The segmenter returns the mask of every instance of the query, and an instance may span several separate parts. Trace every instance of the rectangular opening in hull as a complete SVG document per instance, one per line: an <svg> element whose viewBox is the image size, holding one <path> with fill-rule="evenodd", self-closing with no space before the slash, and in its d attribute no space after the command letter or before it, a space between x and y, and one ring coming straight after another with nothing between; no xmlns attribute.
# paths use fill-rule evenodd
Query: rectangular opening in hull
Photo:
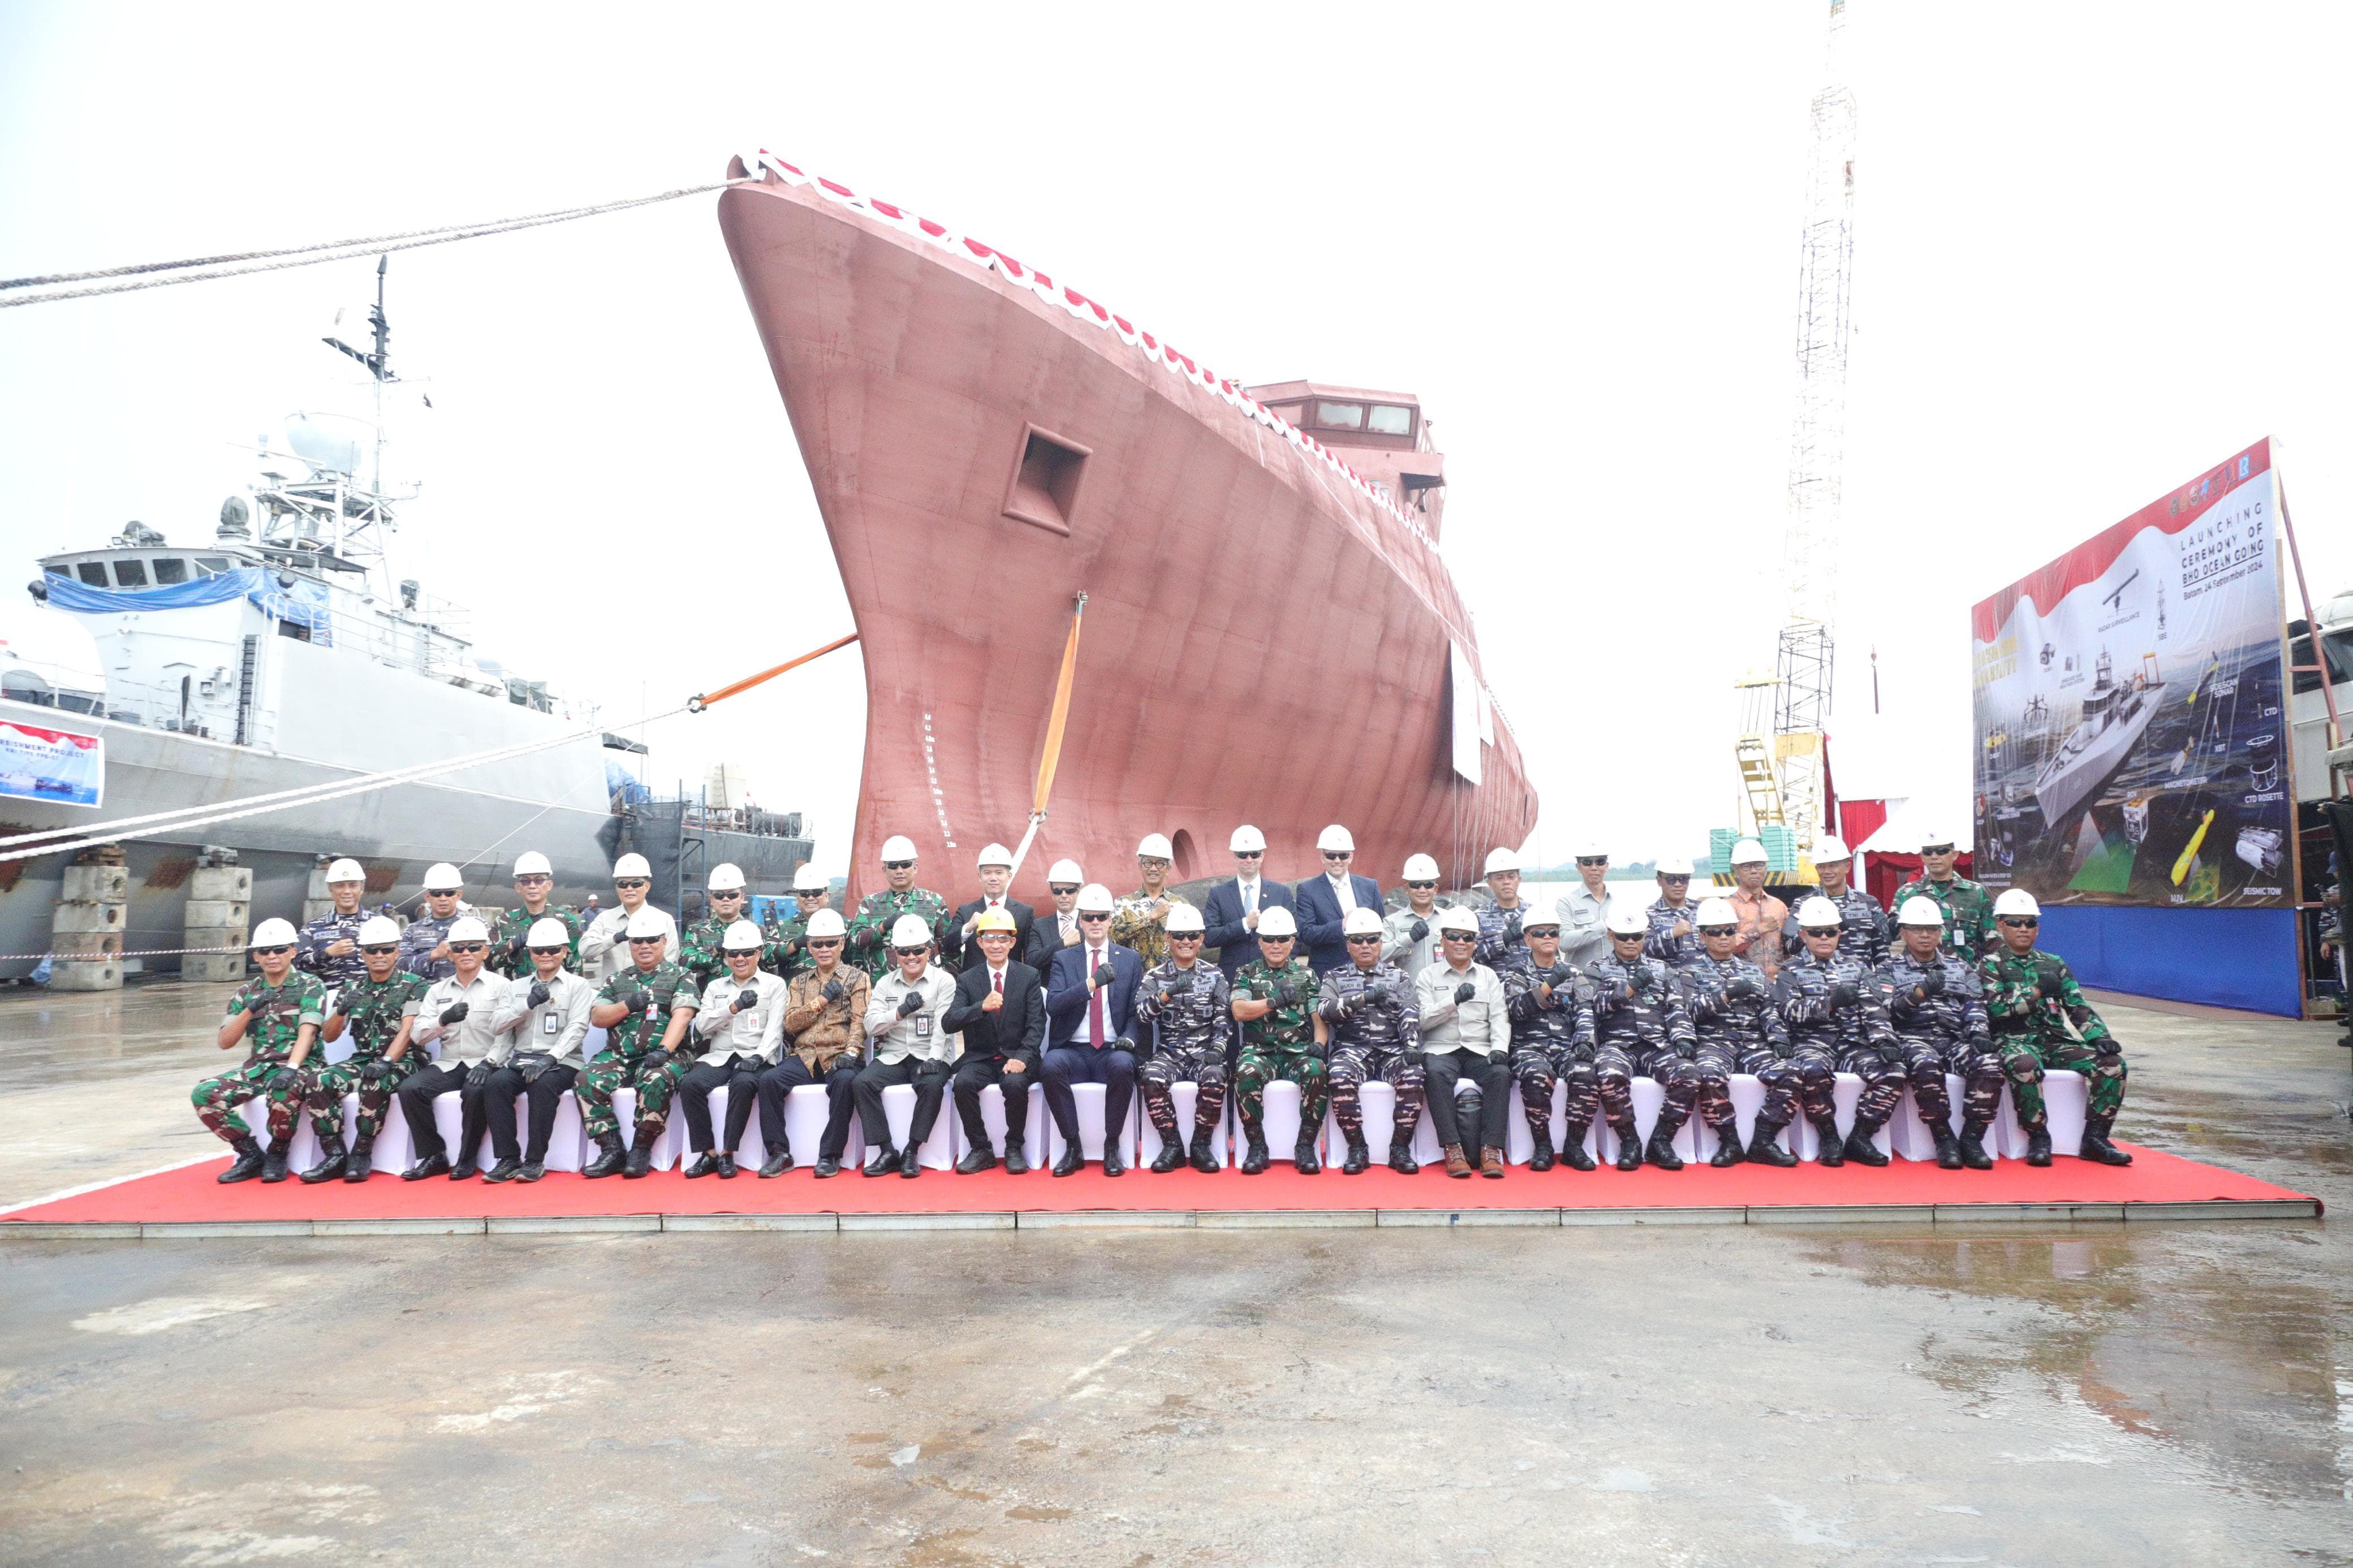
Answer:
<svg viewBox="0 0 2353 1568"><path fill-rule="evenodd" d="M1033 426L1027 426L1002 510L1004 516L1067 536L1071 531L1084 469L1092 450Z"/></svg>

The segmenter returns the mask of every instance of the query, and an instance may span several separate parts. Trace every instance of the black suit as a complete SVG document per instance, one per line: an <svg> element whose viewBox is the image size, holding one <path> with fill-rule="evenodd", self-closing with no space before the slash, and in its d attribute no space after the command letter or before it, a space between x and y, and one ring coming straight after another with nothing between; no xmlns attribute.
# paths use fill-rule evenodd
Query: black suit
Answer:
<svg viewBox="0 0 2353 1568"><path fill-rule="evenodd" d="M1004 902L1004 909L1015 921L1015 939L1011 955L1014 960L1026 963L1031 942L1035 914L1029 905L1008 898ZM976 936L962 942L954 967L959 973L965 973L987 963ZM953 939L987 907L985 899L975 899L960 906L948 924L949 936Z"/></svg>
<svg viewBox="0 0 2353 1568"><path fill-rule="evenodd" d="M946 1032L962 1034L963 1051L955 1069L952 1090L969 1148L989 1143L980 1104L981 1090L993 1084L1005 1089L1006 1136L1008 1149L1020 1149L1025 1140L1029 1085L1039 1082L1046 1025L1043 983L1035 969L1011 959L1005 964L1002 1009L991 1014L981 1005L992 989L990 971L985 962L961 974L941 1026ZM1006 1062L1018 1059L1022 1070L1008 1075Z"/></svg>
<svg viewBox="0 0 2353 1568"><path fill-rule="evenodd" d="M1016 950L1015 956L1024 961L1043 977L1050 972L1054 955L1061 951L1063 947L1059 916L1050 904L1035 915L1028 944Z"/></svg>

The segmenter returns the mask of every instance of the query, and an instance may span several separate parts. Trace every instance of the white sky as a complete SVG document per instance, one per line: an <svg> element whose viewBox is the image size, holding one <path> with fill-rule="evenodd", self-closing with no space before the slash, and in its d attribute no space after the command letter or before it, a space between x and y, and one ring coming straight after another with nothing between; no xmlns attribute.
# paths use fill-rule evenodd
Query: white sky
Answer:
<svg viewBox="0 0 2353 1568"><path fill-rule="evenodd" d="M1821 69L1821 0L1662 6L1004 7L0 6L0 276L243 250L616 198L719 178L731 151L758 146L998 243L1241 380L1310 377L1418 393L1451 462L1447 552L1544 800L1538 854L1598 826L1627 858L1684 847L1733 814L1731 679L1771 653L1790 410L1792 317L1809 105ZM1968 605L2264 433L2274 434L2316 600L2353 582L2350 309L2341 253L2353 112L2341 80L2353 20L2340 6L1852 2L1846 65L1861 122L1840 713L1867 715L1873 645L1889 733L1926 793L1967 790ZM431 395L387 469L427 481L401 536L400 572L471 606L483 651L631 715L851 629L812 498L705 196L624 216L394 257L395 357ZM373 263L0 311L0 550L29 579L40 552L97 543L132 517L195 544L252 470L247 445L293 410L361 396L318 336L362 334ZM797 717L823 685L860 689L852 655L654 734L664 782L733 755L765 805L811 814L824 867L842 866L859 744Z"/></svg>

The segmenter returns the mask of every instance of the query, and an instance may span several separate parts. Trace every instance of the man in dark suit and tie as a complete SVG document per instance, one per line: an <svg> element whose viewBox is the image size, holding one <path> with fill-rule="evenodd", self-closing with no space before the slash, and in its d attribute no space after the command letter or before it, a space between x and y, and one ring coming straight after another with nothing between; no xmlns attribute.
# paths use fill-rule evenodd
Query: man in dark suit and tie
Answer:
<svg viewBox="0 0 2353 1568"><path fill-rule="evenodd" d="M1052 1168L1057 1177L1073 1174L1083 1165L1073 1083L1104 1083L1104 1174L1116 1177L1125 1172L1118 1143L1137 1079L1133 1016L1135 995L1145 970L1139 954L1108 939L1114 901L1109 889L1099 883L1086 885L1077 896L1076 910L1082 935L1080 943L1056 953L1047 976L1046 1009L1049 1019L1049 1045L1042 1068L1046 1100L1066 1148Z"/></svg>
<svg viewBox="0 0 2353 1568"><path fill-rule="evenodd" d="M981 850L976 866L983 891L981 898L965 902L956 910L951 927L959 950L950 956L958 973L969 972L985 961L976 940L977 916L986 910L999 909L1010 914L1015 921L1016 940L1012 952L1022 953L1029 949L1034 915L1030 906L1007 897L1014 866L1012 853L1000 844L992 843Z"/></svg>
<svg viewBox="0 0 2353 1568"><path fill-rule="evenodd" d="M1027 945L1016 949L1016 955L1044 976L1049 973L1053 956L1066 947L1076 944L1081 936L1076 910L1076 899L1086 880L1077 862L1065 858L1056 861L1047 875L1051 905L1036 915Z"/></svg>
<svg viewBox="0 0 2353 1568"><path fill-rule="evenodd" d="M1011 958L1015 936L1013 918L999 909L976 916L975 940L982 963L960 975L941 1026L947 1033L962 1032L963 1050L953 1077L953 1097L965 1132L968 1152L955 1167L959 1174L978 1173L997 1164L979 1102L982 1090L994 1084L1005 1094L1006 1172L1016 1176L1029 1171L1025 1150L1029 1086L1037 1081L1046 1027L1043 983L1034 969Z"/></svg>
<svg viewBox="0 0 2353 1568"><path fill-rule="evenodd" d="M1295 910L1293 895L1284 885L1261 879L1266 841L1259 829L1247 824L1236 829L1229 844L1238 868L1235 879L1214 886L1208 892L1204 911L1208 944L1219 950L1219 965L1229 983L1241 967L1261 958L1256 933L1261 910L1277 907Z"/></svg>
<svg viewBox="0 0 2353 1568"><path fill-rule="evenodd" d="M1371 878L1352 874L1354 841L1346 827L1335 824L1326 827L1319 837L1318 847L1324 860L1324 875L1303 879L1293 889L1293 906L1301 941L1307 948L1311 966L1318 975L1349 962L1344 931L1345 915L1357 907L1383 912L1383 899L1377 883Z"/></svg>

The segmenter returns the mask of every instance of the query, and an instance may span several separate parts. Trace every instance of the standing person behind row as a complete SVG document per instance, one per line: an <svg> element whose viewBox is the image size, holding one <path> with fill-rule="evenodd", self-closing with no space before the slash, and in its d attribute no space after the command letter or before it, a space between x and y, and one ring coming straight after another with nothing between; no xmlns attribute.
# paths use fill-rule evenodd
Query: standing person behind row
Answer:
<svg viewBox="0 0 2353 1568"><path fill-rule="evenodd" d="M870 1154L862 1173L869 1178L896 1173L909 1179L921 1175L920 1149L934 1131L959 1042L942 1024L957 987L944 963L933 963L934 930L920 916L903 915L890 931L894 970L872 988L862 1025L873 1058L853 1079L853 1096ZM882 1097L885 1088L912 1084L917 1098L904 1152L893 1148Z"/></svg>
<svg viewBox="0 0 2353 1568"><path fill-rule="evenodd" d="M1893 900L1898 911L1911 897L1927 897L1938 906L1946 920L1944 946L1966 963L1976 966L2000 949L1990 896L1981 884L1956 875L1957 850L1953 836L1937 826L1924 831L1919 848L1923 868L1921 876L1902 885Z"/></svg>
<svg viewBox="0 0 2353 1568"><path fill-rule="evenodd" d="M1317 847L1324 868L1323 876L1304 879L1293 890L1293 913L1312 971L1319 974L1347 963L1344 927L1346 914L1360 907L1381 912L1384 903L1377 883L1371 878L1355 874L1352 869L1355 850L1352 835L1344 826L1334 823L1322 831Z"/></svg>
<svg viewBox="0 0 2353 1568"><path fill-rule="evenodd" d="M1166 885L1174 855L1170 843L1165 836L1155 832L1139 842L1137 857L1141 885L1134 892L1115 901L1110 929L1111 941L1134 952L1146 968L1165 963L1169 955L1166 924L1170 910L1187 900Z"/></svg>
<svg viewBox="0 0 2353 1568"><path fill-rule="evenodd" d="M400 929L393 920L378 914L359 926L355 940L364 968L360 980L337 987L318 1039L323 1047L351 1035L351 1052L343 1062L321 1066L313 1080L309 1102L322 1150L322 1160L301 1177L307 1184L322 1183L340 1174L345 1182L365 1182L372 1173L372 1150L396 1087L420 1058L410 1048L414 1021L429 982L397 968ZM347 1152L342 1140L342 1099L347 1092L358 1096L353 1140Z"/></svg>
<svg viewBox="0 0 2353 1568"><path fill-rule="evenodd" d="M700 1057L680 1082L678 1095L695 1159L684 1173L690 1180L712 1174L732 1180L738 1173L734 1155L758 1102L759 1078L779 1059L788 985L783 979L758 968L766 944L764 933L748 921L739 919L721 936L720 952L727 971L707 985L694 1017L693 1038L702 1048ZM728 1090L725 1134L714 1152L709 1098L713 1089L723 1087Z"/></svg>
<svg viewBox="0 0 2353 1568"><path fill-rule="evenodd" d="M1493 903L1475 911L1480 930L1474 955L1476 963L1499 972L1524 946L1523 929L1533 910L1521 899L1522 860L1516 850L1498 847L1488 855L1483 868L1484 879L1493 896Z"/></svg>
<svg viewBox="0 0 2353 1568"><path fill-rule="evenodd" d="M745 879L740 868L733 863L722 863L711 868L705 882L707 913L682 932L678 961L700 993L727 971L722 950L727 931L743 917L746 900Z"/></svg>
<svg viewBox="0 0 2353 1568"><path fill-rule="evenodd" d="M1155 1173L1166 1173L1189 1160L1195 1169L1213 1173L1218 1168L1212 1144L1222 1121L1227 1095L1227 1044L1232 1025L1230 986L1220 970L1200 963L1206 923L1200 911L1181 904L1168 910L1166 930L1171 951L1170 960L1147 971L1141 983L1135 1014L1137 1024L1153 1029L1150 1054L1139 1073L1145 1112L1161 1139L1161 1148L1150 1168ZM1172 1087L1184 1080L1197 1084L1197 1097L1189 1144L1177 1121Z"/></svg>
<svg viewBox="0 0 2353 1568"><path fill-rule="evenodd" d="M675 949L675 925L664 913L641 904L630 916L624 931L631 962L602 984L590 1016L591 1024L607 1031L604 1047L589 1061L577 1089L586 1131L601 1152L581 1173L592 1180L621 1173L628 1180L649 1174L653 1147L666 1126L669 1100L688 1067L680 1051L701 995L682 969L665 955ZM634 1137L625 1152L612 1096L626 1087L635 1092Z"/></svg>
<svg viewBox="0 0 2353 1568"><path fill-rule="evenodd" d="M314 976L294 970L292 960L298 937L290 922L272 917L255 929L250 946L261 974L241 985L232 996L216 1044L225 1051L245 1044L248 1055L241 1066L199 1082L190 1098L205 1127L231 1146L237 1158L216 1180L227 1184L259 1176L272 1184L287 1178L287 1152L312 1085L308 1065L324 1014L324 989ZM268 1101L269 1142L266 1153L236 1113L238 1107L259 1097Z"/></svg>
<svg viewBox="0 0 2353 1568"><path fill-rule="evenodd" d="M1820 888L1820 896L1840 909L1842 931L1840 951L1873 969L1884 964L1890 956L1890 937L1886 912L1873 895L1849 882L1853 865L1852 853L1841 839L1830 835L1816 847L1814 863ZM1785 954L1793 957L1803 950L1801 935L1793 928L1784 944Z"/></svg>
<svg viewBox="0 0 2353 1568"><path fill-rule="evenodd" d="M447 928L445 948L450 973L431 984L421 1000L412 1033L412 1049L438 1046L435 1060L405 1076L396 1090L417 1158L402 1179L416 1182L438 1175L463 1181L478 1174L477 1155L487 1127L481 1100L495 1042L491 1026L505 984L487 970L488 928L478 917L456 916ZM460 1096L460 1145L453 1161L438 1131L432 1106L440 1094L455 1091Z"/></svg>
<svg viewBox="0 0 2353 1568"><path fill-rule="evenodd" d="M1506 1000L1495 971L1472 956L1481 939L1482 917L1456 906L1440 914L1441 959L1418 975L1418 1024L1425 1054L1424 1075L1429 1116L1444 1151L1447 1175L1466 1179L1474 1168L1465 1150L1475 1145L1480 1173L1495 1179L1503 1176L1502 1150L1508 1117L1508 1066L1511 1034ZM1460 1079L1472 1077L1482 1093L1482 1123L1466 1136L1456 1115L1455 1092Z"/></svg>
<svg viewBox="0 0 2353 1568"><path fill-rule="evenodd" d="M1733 952L1761 967L1768 980L1776 973L1783 956L1783 930L1788 916L1788 905L1764 889L1770 867L1768 855L1758 839L1743 839L1735 844L1729 860L1736 884L1727 900L1736 913L1737 933Z"/></svg>
<svg viewBox="0 0 2353 1568"><path fill-rule="evenodd" d="M1579 972L1609 951L1605 922L1609 900L1607 881L1609 860L1607 851L1597 842L1588 839L1577 849L1575 859L1579 881L1556 901L1556 912L1560 918L1560 959Z"/></svg>
<svg viewBox="0 0 2353 1568"><path fill-rule="evenodd" d="M1047 875L1051 907L1034 920L1029 944L1026 949L1016 947L1014 955L1044 978L1049 973L1055 954L1080 943L1084 938L1077 910L1077 899L1086 882L1079 864L1065 858L1055 862Z"/></svg>
<svg viewBox="0 0 2353 1568"><path fill-rule="evenodd" d="M886 887L866 895L848 923L850 961L866 974L870 986L892 969L891 932L900 916L913 914L923 921L945 951L948 904L941 894L916 885L916 848L903 835L888 837L880 852Z"/></svg>
<svg viewBox="0 0 2353 1568"><path fill-rule="evenodd" d="M554 918L565 928L570 942L564 967L576 975L582 972L577 947L587 923L571 907L550 905L554 879L550 861L540 852L528 851L517 858L512 881L522 907L506 910L492 932L491 970L512 980L533 974L536 966L530 952L530 933L542 919Z"/></svg>
<svg viewBox="0 0 2353 1568"><path fill-rule="evenodd" d="M493 1058L480 1098L497 1163L483 1176L491 1184L517 1179L533 1183L544 1176L546 1153L563 1094L577 1083L596 986L565 967L572 955L573 929L561 920L545 915L525 933L526 950L533 967L531 974L509 980L492 1015ZM528 1142L518 1143L514 1109L517 1097L528 1098Z"/></svg>
<svg viewBox="0 0 2353 1568"><path fill-rule="evenodd" d="M602 984L632 965L629 931L640 912L658 924L664 937L660 961L675 964L681 951L674 918L647 902L650 886L650 868L644 856L633 852L622 856L614 863L614 882L618 900L617 906L600 911L584 931L578 951L587 977Z"/></svg>
<svg viewBox="0 0 2353 1568"><path fill-rule="evenodd" d="M872 986L864 972L846 963L846 924L838 911L821 909L807 919L806 942L814 964L789 983L784 1027L789 1044L777 1066L761 1074L758 1094L767 1158L758 1173L765 1179L781 1176L793 1166L786 1132L786 1097L793 1089L822 1085L828 1098L828 1116L820 1139L814 1173L820 1179L838 1175L853 1109L853 1084L862 1063L863 1024Z"/></svg>
<svg viewBox="0 0 2353 1568"><path fill-rule="evenodd" d="M1114 901L1107 887L1097 883L1083 887L1075 899L1082 941L1055 954L1047 978L1045 1007L1050 1022L1049 1043L1041 1068L1045 1098L1065 1147L1051 1170L1056 1178L1075 1173L1084 1164L1072 1084L1085 1082L1105 1084L1104 1128L1122 1128L1134 1090L1137 1068L1133 1026L1134 999L1145 968L1138 954L1108 940ZM1103 1164L1105 1176L1120 1176L1126 1170L1115 1131L1107 1133Z"/></svg>
<svg viewBox="0 0 2353 1568"><path fill-rule="evenodd" d="M1207 945L1219 950L1219 965L1229 984L1242 967L1261 958L1256 935L1262 911L1276 907L1296 910L1293 894L1285 885L1264 879L1262 872L1266 844L1261 831L1247 824L1233 832L1229 847L1236 864L1236 878L1210 888L1204 910Z"/></svg>
<svg viewBox="0 0 2353 1568"><path fill-rule="evenodd" d="M955 1168L960 1174L979 1173L997 1163L979 1100L985 1088L1000 1087L1005 1108L1006 1170L1011 1175L1027 1173L1026 1136L1029 1086L1037 1081L1046 1029L1043 983L1035 968L1013 959L1017 934L1011 915L996 910L977 917L975 939L982 953L982 963L957 978L955 1000L941 1025L962 1040L963 1049L953 1079L955 1106L965 1134L967 1152Z"/></svg>
<svg viewBox="0 0 2353 1568"><path fill-rule="evenodd" d="M1385 915L1381 961L1397 965L1409 980L1439 960L1438 910L1435 899L1440 873L1435 860L1425 853L1409 856L1403 869L1407 905Z"/></svg>
<svg viewBox="0 0 2353 1568"><path fill-rule="evenodd" d="M1347 1146L1342 1173L1358 1174L1370 1166L1370 1152L1362 1128L1361 1087L1376 1078L1391 1085L1395 1099L1388 1163L1400 1174L1415 1174L1419 1167L1410 1150L1423 1110L1426 1056L1419 1026L1419 991L1411 975L1388 956L1391 937L1377 911L1361 907L1346 916L1345 938L1350 961L1319 980L1319 1011L1329 1034L1327 1077L1332 1112ZM1430 862L1433 888L1436 867ZM1409 877L1416 868L1409 859Z"/></svg>
<svg viewBox="0 0 2353 1568"><path fill-rule="evenodd" d="M1002 844L991 843L979 853L976 867L983 895L960 906L953 916L956 942L950 966L955 973L965 973L986 962L976 939L979 916L992 909L1006 913L1014 922L1016 952L1026 952L1030 946L1036 916L1030 906L1009 897L1008 889L1013 871L1013 855Z"/></svg>
<svg viewBox="0 0 2353 1568"><path fill-rule="evenodd" d="M324 878L332 903L331 910L304 924L298 937L295 967L318 978L329 991L358 982L366 971L359 953L358 932L368 918L360 909L365 872L356 861L346 858L332 861Z"/></svg>
<svg viewBox="0 0 2353 1568"><path fill-rule="evenodd" d="M764 948L761 969L788 982L815 966L805 938L808 921L817 912L827 908L830 889L828 879L812 863L805 862L795 871L793 889L794 904L789 913L779 911L763 930Z"/></svg>
<svg viewBox="0 0 2353 1568"><path fill-rule="evenodd" d="M428 868L423 882L424 910L404 929L401 944L401 968L434 982L449 977L456 970L448 936L457 920L467 918L461 903L462 876L455 866L443 861Z"/></svg>
<svg viewBox="0 0 2353 1568"><path fill-rule="evenodd" d="M1696 931L1696 906L1688 896L1694 868L1689 857L1662 856L1656 863L1654 876L1661 895L1645 911L1649 928L1643 952L1677 969L1704 958L1706 950Z"/></svg>

